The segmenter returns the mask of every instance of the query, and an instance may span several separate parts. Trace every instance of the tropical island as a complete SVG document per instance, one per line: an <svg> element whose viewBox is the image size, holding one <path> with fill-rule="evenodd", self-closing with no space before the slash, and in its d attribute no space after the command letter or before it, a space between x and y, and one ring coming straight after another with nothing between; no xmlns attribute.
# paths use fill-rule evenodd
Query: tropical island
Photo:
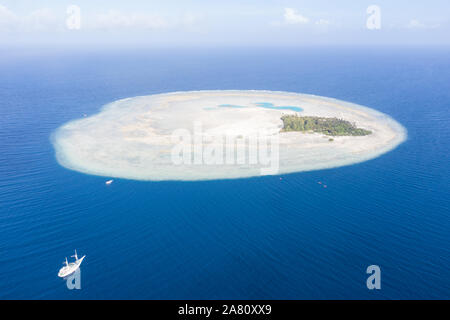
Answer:
<svg viewBox="0 0 450 320"><path fill-rule="evenodd" d="M271 174L278 174L334 168L361 162L377 157L393 149L407 138L407 132L403 126L387 115L373 109L336 99L296 93L252 90L210 90L166 93L122 99L106 104L98 113L88 117L84 116L62 125L51 135L57 161L65 167L80 172L114 178L155 181L168 180L183 180L187 181L242 178Z"/></svg>
<svg viewBox="0 0 450 320"><path fill-rule="evenodd" d="M320 133L331 136L365 136L372 133L371 131L359 128L353 123L342 119L310 116L300 116L296 115L285 115L281 117L283 124L283 128L281 132L297 131L302 132L313 132Z"/></svg>

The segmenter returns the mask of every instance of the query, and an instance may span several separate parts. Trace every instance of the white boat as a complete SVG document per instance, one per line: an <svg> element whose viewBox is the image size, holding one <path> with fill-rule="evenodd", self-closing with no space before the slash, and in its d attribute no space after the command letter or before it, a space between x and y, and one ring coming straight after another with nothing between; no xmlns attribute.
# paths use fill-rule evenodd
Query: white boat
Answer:
<svg viewBox="0 0 450 320"><path fill-rule="evenodd" d="M107 185L108 185L112 184L114 180L109 180L104 183Z"/></svg>
<svg viewBox="0 0 450 320"><path fill-rule="evenodd" d="M74 255L70 257L75 257L75 261L70 263L68 263L67 256L64 263L65 263L65 266L60 269L58 273L58 277L62 277L63 278L68 276L72 274L78 269L82 262L85 257L85 255L79 259L77 255L76 249L75 251L75 255Z"/></svg>

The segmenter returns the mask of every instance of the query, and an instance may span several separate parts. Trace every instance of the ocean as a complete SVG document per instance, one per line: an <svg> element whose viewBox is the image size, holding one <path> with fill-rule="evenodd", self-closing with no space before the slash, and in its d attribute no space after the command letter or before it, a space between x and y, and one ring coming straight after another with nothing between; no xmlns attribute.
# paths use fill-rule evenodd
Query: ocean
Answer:
<svg viewBox="0 0 450 320"><path fill-rule="evenodd" d="M12 48L0 52L0 299L450 299L450 294L450 157L450 48L391 47L353 48L321 47L317 48L138 49ZM278 176L197 182L149 182L117 179L109 186L104 185L107 177L91 176L65 169L57 163L50 138L55 129L68 121L97 113L103 105L122 98L166 92L216 89L251 89L298 92L330 97L368 106L391 116L408 129L408 140L392 151L365 163L331 169ZM81 290L68 290L65 281L56 275L64 259L72 254L74 249L86 257L81 267ZM368 290L366 267L377 264L381 270L381 290ZM327 183L324 189L317 181Z"/></svg>

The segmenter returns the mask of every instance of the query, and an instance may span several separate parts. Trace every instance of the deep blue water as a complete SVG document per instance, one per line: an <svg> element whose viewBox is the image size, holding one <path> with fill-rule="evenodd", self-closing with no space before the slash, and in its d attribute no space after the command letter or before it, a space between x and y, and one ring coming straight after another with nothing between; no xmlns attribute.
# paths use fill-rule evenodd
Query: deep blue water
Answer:
<svg viewBox="0 0 450 320"><path fill-rule="evenodd" d="M450 158L450 49L399 48L341 49L324 47L319 49L215 50L90 50L1 50L0 67L0 298L75 299L113 298L188 299L206 298L335 299L450 298ZM106 178L86 175L63 168L57 164L49 137L53 130L67 121L97 112L102 105L121 98L165 92L202 89L262 89L288 91L328 96L368 106L391 115L408 129L408 140L392 152L365 163L334 169L272 177L202 182L141 182L117 179L109 188L104 185ZM81 269L82 289L69 291L57 274L63 260L74 251L87 255ZM382 290L370 292L366 287L366 267L373 264L380 265L382 274ZM329 188L322 188L316 181L323 181Z"/></svg>

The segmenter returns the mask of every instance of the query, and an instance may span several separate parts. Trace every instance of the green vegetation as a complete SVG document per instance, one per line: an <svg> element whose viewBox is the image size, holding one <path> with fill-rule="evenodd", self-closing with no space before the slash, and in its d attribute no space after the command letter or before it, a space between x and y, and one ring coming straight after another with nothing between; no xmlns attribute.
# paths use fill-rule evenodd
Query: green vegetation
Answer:
<svg viewBox="0 0 450 320"><path fill-rule="evenodd" d="M331 136L363 136L371 134L371 131L356 127L356 125L342 119L334 118L317 117L309 116L285 115L281 117L284 124L282 131L285 132L291 131L310 132L316 132Z"/></svg>

